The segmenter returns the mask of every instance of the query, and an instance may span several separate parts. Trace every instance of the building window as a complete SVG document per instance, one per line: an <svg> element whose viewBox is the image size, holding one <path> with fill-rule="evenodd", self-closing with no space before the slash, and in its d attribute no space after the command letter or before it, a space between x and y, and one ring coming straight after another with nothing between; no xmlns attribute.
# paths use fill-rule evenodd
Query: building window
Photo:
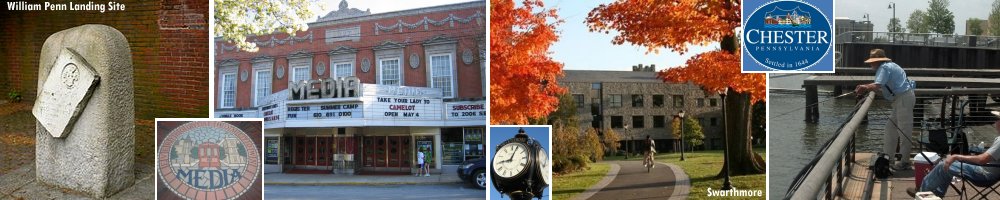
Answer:
<svg viewBox="0 0 1000 200"><path fill-rule="evenodd" d="M440 54L436 55L431 55L429 60L431 68L431 80L432 88L438 88L442 90L442 94L444 98L450 98L454 97L453 94L452 68L451 55L449 54Z"/></svg>
<svg viewBox="0 0 1000 200"><path fill-rule="evenodd" d="M259 106L264 103L266 98L271 92L271 70L267 69L268 70L256 70L254 78L254 97L255 95L254 102L254 106Z"/></svg>
<svg viewBox="0 0 1000 200"><path fill-rule="evenodd" d="M684 106L684 96L682 95L673 95L673 101L674 107L679 108L685 107Z"/></svg>
<svg viewBox="0 0 1000 200"><path fill-rule="evenodd" d="M714 118L710 118L710 125L712 126L716 126L718 125L718 121L717 118L713 117Z"/></svg>
<svg viewBox="0 0 1000 200"><path fill-rule="evenodd" d="M704 107L705 105L705 99L703 98L697 98L697 106L700 107Z"/></svg>
<svg viewBox="0 0 1000 200"><path fill-rule="evenodd" d="M601 89L602 85L601 83L592 83L592 88L593 90L597 90Z"/></svg>
<svg viewBox="0 0 1000 200"><path fill-rule="evenodd" d="M610 107L621 107L622 105L622 95L610 95Z"/></svg>
<svg viewBox="0 0 1000 200"><path fill-rule="evenodd" d="M227 73L222 75L222 95L223 95L221 108L230 108L234 107L235 100L236 84L236 73Z"/></svg>
<svg viewBox="0 0 1000 200"><path fill-rule="evenodd" d="M601 99L599 98L592 98L592 100L591 101L594 106L600 107L601 105Z"/></svg>
<svg viewBox="0 0 1000 200"><path fill-rule="evenodd" d="M653 106L656 107L663 107L664 103L664 95L653 95Z"/></svg>
<svg viewBox="0 0 1000 200"><path fill-rule="evenodd" d="M396 85L396 86L400 85L400 64L398 58L394 58L390 59L382 59L379 61L380 75L380 79L379 83L385 85Z"/></svg>
<svg viewBox="0 0 1000 200"><path fill-rule="evenodd" d="M704 127L706 124L705 118L701 117L697 118L697 119L700 126Z"/></svg>
<svg viewBox="0 0 1000 200"><path fill-rule="evenodd" d="M576 104L577 108L583 108L585 103L583 94L573 94L574 103Z"/></svg>
<svg viewBox="0 0 1000 200"><path fill-rule="evenodd" d="M665 128L665 116L660 115L658 116L653 116L653 128Z"/></svg>
<svg viewBox="0 0 1000 200"><path fill-rule="evenodd" d="M711 98L710 101L710 106L712 107L716 107L718 104L718 99L714 98Z"/></svg>
<svg viewBox="0 0 1000 200"><path fill-rule="evenodd" d="M623 128L624 126L623 117L621 116L611 116L611 128Z"/></svg>
<svg viewBox="0 0 1000 200"><path fill-rule="evenodd" d="M353 63L349 62L339 62L331 65L333 68L332 73L333 71L333 78L337 78L348 77L354 76Z"/></svg>
<svg viewBox="0 0 1000 200"><path fill-rule="evenodd" d="M645 126L644 120L644 116L632 116L632 127L637 129L640 128L644 128Z"/></svg>
<svg viewBox="0 0 1000 200"><path fill-rule="evenodd" d="M638 94L634 94L633 96L632 94L632 107L644 107L643 100L643 95Z"/></svg>
<svg viewBox="0 0 1000 200"><path fill-rule="evenodd" d="M291 81L295 83L308 80L310 79L310 71L308 66L299 66L292 68L292 72L293 76Z"/></svg>

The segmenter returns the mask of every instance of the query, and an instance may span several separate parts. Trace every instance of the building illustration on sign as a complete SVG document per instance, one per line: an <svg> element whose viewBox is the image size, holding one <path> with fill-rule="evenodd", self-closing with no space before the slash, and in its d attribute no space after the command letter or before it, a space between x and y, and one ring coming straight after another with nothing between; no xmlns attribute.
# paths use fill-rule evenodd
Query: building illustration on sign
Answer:
<svg viewBox="0 0 1000 200"><path fill-rule="evenodd" d="M485 94L486 1L476 1L419 8L375 14L366 9L351 8L347 1L341 1L338 8L308 24L309 29L292 36L282 34L266 35L249 38L261 48L256 52L243 52L220 38L216 38L216 71L211 73L216 79L215 118L264 118L264 173L391 174L415 174L418 154L423 152L433 174L452 173L463 161L484 157L481 149L463 147L478 147L483 144L486 124ZM228 155L230 151L223 142L219 148ZM247 71L247 81L242 80L242 71Z"/></svg>

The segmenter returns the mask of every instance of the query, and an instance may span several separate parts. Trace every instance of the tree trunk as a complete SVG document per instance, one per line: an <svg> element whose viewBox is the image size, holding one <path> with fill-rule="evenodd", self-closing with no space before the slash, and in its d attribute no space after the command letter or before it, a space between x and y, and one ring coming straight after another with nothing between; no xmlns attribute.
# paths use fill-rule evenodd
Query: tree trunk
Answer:
<svg viewBox="0 0 1000 200"><path fill-rule="evenodd" d="M728 140L727 148L729 149L728 160L724 165L718 176L724 176L726 165L733 164L730 167L731 176L739 175L758 174L763 174L766 170L766 163L760 155L754 152L752 148L751 131L752 107L750 101L750 95L746 93L739 93L729 90L724 103L726 111L725 121L726 127L726 136Z"/></svg>

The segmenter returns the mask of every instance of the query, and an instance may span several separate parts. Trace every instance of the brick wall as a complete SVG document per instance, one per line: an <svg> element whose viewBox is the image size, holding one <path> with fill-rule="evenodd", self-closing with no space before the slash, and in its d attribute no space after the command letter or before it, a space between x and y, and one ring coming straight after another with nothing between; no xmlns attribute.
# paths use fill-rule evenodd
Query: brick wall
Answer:
<svg viewBox="0 0 1000 200"><path fill-rule="evenodd" d="M482 6L455 9L415 8L414 14L374 13L375 19L358 20L350 19L325 23L312 23L308 30L296 33L296 37L305 37L312 33L313 39L294 43L276 44L272 46L259 46L258 52L248 52L229 49L233 44L225 42L220 39L216 40L215 63L238 61L239 67L238 77L245 69L249 75L246 81L237 80L237 92L235 109L253 108L253 92L254 76L251 63L254 58L269 57L274 59L272 70L272 90L276 92L286 89L293 73L289 66L289 56L303 51L313 56L310 75L313 79L331 77L329 52L343 46L357 49L354 65L354 75L364 83L376 83L378 66L373 48L389 41L405 45L401 61L404 86L430 87L428 80L428 58L424 51L423 42L442 35L448 38L456 40L454 58L456 80L454 84L457 99L484 98L482 80L480 52L480 43L485 43L485 3L480 2ZM458 18L466 18L477 13L484 15L482 21L472 20L466 23L454 22L454 26L447 23L443 25L428 25L426 30L421 26L415 29L403 28L403 31L375 32L375 24L390 26L400 21L411 24L426 18L434 20L442 20L452 15ZM340 41L328 43L325 39L327 30L336 30L351 27L360 27L360 38L356 41ZM290 36L283 33L255 37L260 42L272 41L272 37L283 41ZM462 59L462 55L465 50L471 50L474 58L472 64L465 64ZM410 57L413 53L419 57L419 67L410 68ZM371 67L369 72L362 72L361 67L362 60L368 58ZM212 103L218 107L221 103L220 92L215 92L216 101ZM215 78L216 84L220 84L218 67L212 74ZM326 69L320 75L316 69L321 62ZM284 76L279 78L277 74L279 70L284 70Z"/></svg>
<svg viewBox="0 0 1000 200"><path fill-rule="evenodd" d="M4 10L0 15L0 46L4 53L0 58L0 92L18 91L23 94L26 102L34 101L37 83L37 71L41 47L47 37L55 32L85 24L103 24L116 28L125 35L130 45L134 67L136 115L138 119L152 119L158 117L208 117L208 0L183 0L141 1L123 0L117 1L125 5L125 11L107 11L103 13L96 11L14 11ZM66 1L49 1L53 3L66 3Z"/></svg>

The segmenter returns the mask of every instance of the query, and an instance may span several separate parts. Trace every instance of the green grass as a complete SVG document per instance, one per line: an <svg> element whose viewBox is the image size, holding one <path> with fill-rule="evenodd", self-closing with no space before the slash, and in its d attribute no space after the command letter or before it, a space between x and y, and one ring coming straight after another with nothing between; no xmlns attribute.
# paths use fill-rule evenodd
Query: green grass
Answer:
<svg viewBox="0 0 1000 200"><path fill-rule="evenodd" d="M712 150L708 151L694 151L685 153L685 161L679 161L680 153L658 154L655 159L660 162L675 164L682 168L691 180L691 188L687 199L716 199L720 197L707 197L707 189L718 190L724 182L723 178L717 178L716 175L721 171L724 161L722 150ZM731 182L733 187L742 190L758 190L762 191L762 197L728 197L728 199L762 199L767 197L766 178L767 174L759 174L755 175L731 176ZM754 152L759 154L766 159L766 152L764 148L754 148ZM623 160L621 156L607 157L604 160ZM638 160L638 157L630 157L629 160Z"/></svg>
<svg viewBox="0 0 1000 200"><path fill-rule="evenodd" d="M552 199L569 199L578 194L585 191L593 185L600 181L606 175L610 168L610 165L606 163L589 163L589 169L582 171L557 176L553 178L552 193L553 194Z"/></svg>

